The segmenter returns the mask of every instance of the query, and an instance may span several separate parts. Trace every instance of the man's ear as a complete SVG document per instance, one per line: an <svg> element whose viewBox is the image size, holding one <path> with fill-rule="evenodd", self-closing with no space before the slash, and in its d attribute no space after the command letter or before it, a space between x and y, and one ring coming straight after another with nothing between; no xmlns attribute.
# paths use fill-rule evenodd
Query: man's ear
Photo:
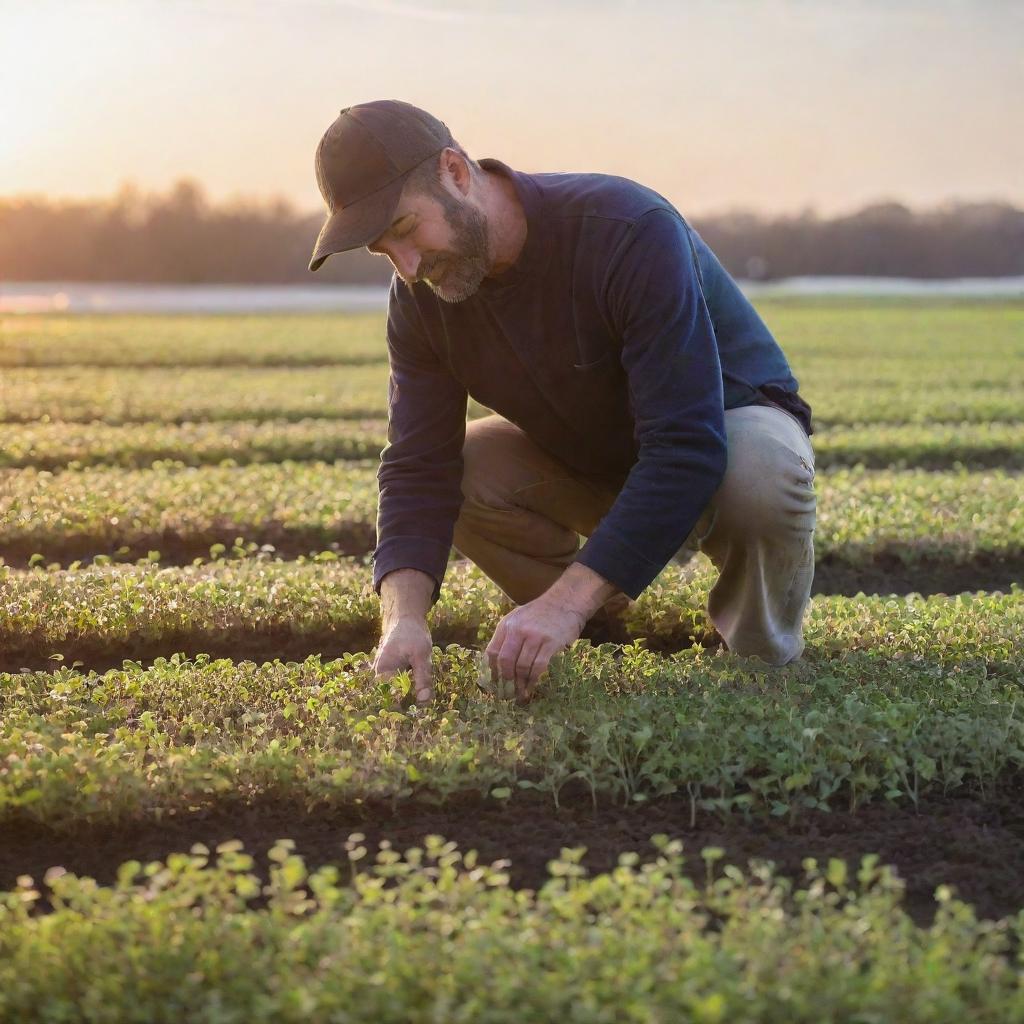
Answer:
<svg viewBox="0 0 1024 1024"><path fill-rule="evenodd" d="M462 195L467 195L471 184L471 174L467 163L463 157L453 149L447 148L442 151L440 158L440 166L442 181L446 177L451 180Z"/></svg>

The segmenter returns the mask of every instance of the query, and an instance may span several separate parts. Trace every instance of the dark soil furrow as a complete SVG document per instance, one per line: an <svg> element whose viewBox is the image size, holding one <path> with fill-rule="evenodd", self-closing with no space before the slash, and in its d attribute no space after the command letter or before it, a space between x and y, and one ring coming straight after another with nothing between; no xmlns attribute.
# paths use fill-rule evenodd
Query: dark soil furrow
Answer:
<svg viewBox="0 0 1024 1024"><path fill-rule="evenodd" d="M906 908L920 924L929 923L935 910L934 889L947 883L983 917L1000 918L1024 908L1024 801L1019 776L1004 778L984 800L973 794L922 799L918 809L879 802L850 813L807 812L794 823L774 818L735 819L725 823L699 811L692 827L689 799L674 796L626 808L604 804L594 810L588 793L563 789L559 811L548 797L518 791L509 803L473 796L453 798L440 807L411 801L395 807L374 802L306 813L287 803L270 801L250 807L224 805L212 811L131 824L76 826L73 832L57 832L35 822L8 818L0 828L0 889L12 888L18 876L26 873L38 881L53 864L110 884L120 863L133 858L145 863L202 842L212 851L218 843L239 838L257 859L258 873L267 878L266 850L279 838L291 838L311 869L326 863L346 863L344 844L351 832L362 832L371 857L383 839L400 851L418 844L431 832L457 843L461 851L477 850L483 863L508 858L512 885L536 889L548 878L546 864L565 847L587 847L583 863L592 875L615 867L620 852L635 851L645 860L656 856L649 837L660 832L683 840L687 872L700 883L707 873L699 851L708 845L725 849L724 861L745 869L750 858L772 860L779 873L800 882L805 857L844 859L854 869L865 854L875 853L906 881Z"/></svg>
<svg viewBox="0 0 1024 1024"><path fill-rule="evenodd" d="M932 553L908 563L903 561L897 552L885 551L856 562L842 560L833 553L826 553L816 562L813 593L851 596L861 592L865 594L898 594L918 593L924 596L979 591L1009 591L1014 583L1024 583L1024 552L1011 552L1004 556L978 551L965 561L946 560Z"/></svg>
<svg viewBox="0 0 1024 1024"><path fill-rule="evenodd" d="M981 551L965 557L944 556L940 550L921 551L919 546L913 549L911 561L904 557L908 551L896 548L877 551L856 551L850 558L833 551L822 552L817 561L812 592L816 594L928 594L1007 590L1015 583L1024 583L1024 551L1011 550L1003 554ZM146 558L151 550L160 551L160 565L188 565L198 558L209 558L211 545L222 544L231 549L241 533L246 543L272 544L277 556L286 559L328 551L347 556L363 556L373 551L377 539L373 523L353 521L332 531L292 529L279 524L263 524L257 536L246 536L236 525L210 529L198 534L182 535L168 531L150 534L126 544L87 534L68 537L56 545L42 546L43 562L66 565L76 560L87 566L98 554L124 563ZM13 568L24 568L39 548L29 543L0 543L0 557Z"/></svg>
<svg viewBox="0 0 1024 1024"><path fill-rule="evenodd" d="M240 627L229 632L205 633L201 629L140 640L128 639L106 642L94 640L77 640L54 645L49 649L27 638L7 639L0 651L0 672L15 672L23 669L48 670L58 666L69 667L77 661L81 670L103 672L112 668L120 669L125 658L148 666L157 658L179 653L191 657L203 653L215 659L226 658L239 662L247 660L260 663L277 659L300 662L317 653L326 661L347 652L370 652L379 641L379 624L360 621L343 628L298 635L284 630L257 632ZM442 647L454 643L469 647L476 647L476 627L452 625L433 629L433 643ZM54 654L62 654L63 660L51 658Z"/></svg>
<svg viewBox="0 0 1024 1024"><path fill-rule="evenodd" d="M237 525L215 526L198 533L183 534L168 530L145 534L130 541L85 533L69 535L56 544L40 545L30 542L0 543L0 555L8 565L17 568L26 567L36 551L42 554L46 563L57 562L65 566L76 560L87 566L99 555L121 562L133 562L147 557L151 551L159 551L161 565L175 566L191 564L196 558L209 559L212 545L221 544L230 550L240 536L259 545L272 544L277 555L286 559L326 551L341 555L364 555L373 550L376 542L376 525L367 521L352 521L329 531L321 529L299 529L276 523L262 523L257 536L245 536L247 530Z"/></svg>

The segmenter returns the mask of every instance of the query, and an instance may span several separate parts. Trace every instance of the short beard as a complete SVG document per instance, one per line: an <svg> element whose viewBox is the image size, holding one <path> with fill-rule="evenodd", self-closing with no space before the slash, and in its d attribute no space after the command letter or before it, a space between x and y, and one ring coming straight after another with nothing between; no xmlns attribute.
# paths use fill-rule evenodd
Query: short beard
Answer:
<svg viewBox="0 0 1024 1024"><path fill-rule="evenodd" d="M469 203L461 203L440 187L430 193L442 207L445 220L452 232L451 253L436 260L428 271L428 275L437 266L443 264L442 281L439 285L425 281L438 298L450 303L459 303L476 293L490 269L488 224L484 215ZM421 272L418 279L426 280Z"/></svg>

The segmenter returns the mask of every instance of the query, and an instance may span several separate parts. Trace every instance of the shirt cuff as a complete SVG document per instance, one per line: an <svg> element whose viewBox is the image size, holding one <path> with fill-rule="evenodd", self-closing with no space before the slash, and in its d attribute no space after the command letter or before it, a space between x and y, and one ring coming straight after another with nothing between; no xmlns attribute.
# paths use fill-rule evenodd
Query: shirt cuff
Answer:
<svg viewBox="0 0 1024 1024"><path fill-rule="evenodd" d="M646 558L625 542L613 535L600 535L596 532L580 549L574 560L595 571L631 598L635 600L665 567L667 563L659 564Z"/></svg>
<svg viewBox="0 0 1024 1024"><path fill-rule="evenodd" d="M429 537L400 536L387 539L378 545L373 556L373 589L379 596L381 583L386 573L403 568L417 569L433 577L435 584L431 605L437 602L447 567L451 546Z"/></svg>

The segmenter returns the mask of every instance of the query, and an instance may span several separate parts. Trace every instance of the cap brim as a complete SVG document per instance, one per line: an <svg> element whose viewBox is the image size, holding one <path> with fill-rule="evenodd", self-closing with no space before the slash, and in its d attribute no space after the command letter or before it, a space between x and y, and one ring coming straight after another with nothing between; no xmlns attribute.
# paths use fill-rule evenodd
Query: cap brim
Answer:
<svg viewBox="0 0 1024 1024"><path fill-rule="evenodd" d="M394 211L398 204L405 182L404 176L366 197L339 210L329 216L319 233L308 269L315 272L331 254L358 248L368 244L385 232L390 226Z"/></svg>

